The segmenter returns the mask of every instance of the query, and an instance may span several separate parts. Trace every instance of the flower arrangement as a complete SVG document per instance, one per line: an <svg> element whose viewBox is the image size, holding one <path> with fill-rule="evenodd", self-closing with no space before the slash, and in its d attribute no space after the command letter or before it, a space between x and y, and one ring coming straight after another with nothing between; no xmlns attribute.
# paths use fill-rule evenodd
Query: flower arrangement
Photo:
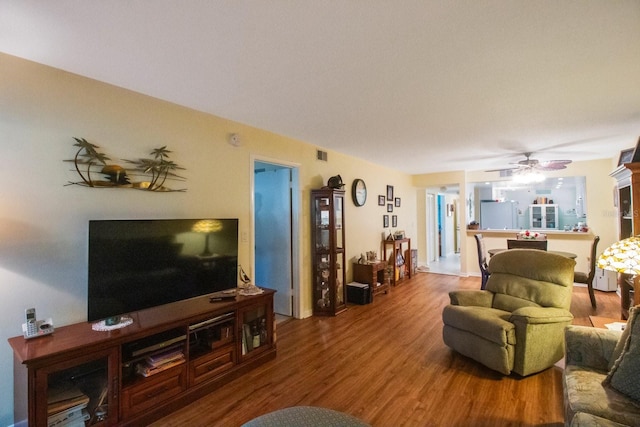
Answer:
<svg viewBox="0 0 640 427"><path fill-rule="evenodd" d="M527 230L523 230L518 233L518 237L519 239L530 240L534 240L540 237L541 235L540 233Z"/></svg>

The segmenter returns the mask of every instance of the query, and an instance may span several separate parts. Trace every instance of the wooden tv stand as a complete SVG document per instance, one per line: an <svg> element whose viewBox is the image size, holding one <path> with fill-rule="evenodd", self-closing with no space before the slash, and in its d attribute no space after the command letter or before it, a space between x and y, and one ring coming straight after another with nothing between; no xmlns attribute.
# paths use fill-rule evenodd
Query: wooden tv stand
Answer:
<svg viewBox="0 0 640 427"><path fill-rule="evenodd" d="M263 294L251 296L236 296L234 300L210 302L208 295L132 313L133 325L109 331L93 331L91 323L84 322L57 328L52 335L26 340L21 335L8 339L14 354L14 416L16 424L28 418L29 426L47 426L49 416L58 418L82 416L81 408L85 405L86 426L137 425L147 424L189 403L276 356L273 304L274 290L265 289Z"/></svg>

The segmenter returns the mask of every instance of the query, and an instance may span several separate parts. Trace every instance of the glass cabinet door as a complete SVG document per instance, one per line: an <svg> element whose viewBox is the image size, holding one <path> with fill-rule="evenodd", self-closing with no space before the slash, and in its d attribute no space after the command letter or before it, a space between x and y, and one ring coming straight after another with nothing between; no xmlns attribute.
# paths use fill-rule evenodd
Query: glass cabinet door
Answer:
<svg viewBox="0 0 640 427"><path fill-rule="evenodd" d="M530 205L530 228L535 229L558 229L558 206L554 204L552 205L538 204L540 205Z"/></svg>
<svg viewBox="0 0 640 427"><path fill-rule="evenodd" d="M314 315L334 315L346 309L345 264L344 191L331 189L312 190L312 237L313 279Z"/></svg>
<svg viewBox="0 0 640 427"><path fill-rule="evenodd" d="M543 219L542 210L540 206L532 206L531 209L531 228L543 228Z"/></svg>
<svg viewBox="0 0 640 427"><path fill-rule="evenodd" d="M245 360L272 348L273 342L273 326L274 322L273 307L266 299L263 303L253 305L239 310L239 329L238 333L241 334L242 339L240 340L241 344L240 356L241 360Z"/></svg>
<svg viewBox="0 0 640 427"><path fill-rule="evenodd" d="M545 211L545 222L546 220L545 228L549 228L552 229L556 228L556 207L554 206L546 206Z"/></svg>
<svg viewBox="0 0 640 427"><path fill-rule="evenodd" d="M37 400L35 425L75 425L96 426L116 424L118 417L117 411L118 405L118 399L117 350L106 350L100 352L76 358L37 370L36 375Z"/></svg>

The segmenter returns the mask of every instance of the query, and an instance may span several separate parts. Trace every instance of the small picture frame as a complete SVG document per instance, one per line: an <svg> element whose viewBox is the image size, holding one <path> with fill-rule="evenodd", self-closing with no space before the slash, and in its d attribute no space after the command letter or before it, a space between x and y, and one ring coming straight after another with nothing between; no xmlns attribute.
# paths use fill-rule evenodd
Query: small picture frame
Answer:
<svg viewBox="0 0 640 427"><path fill-rule="evenodd" d="M393 205L392 203L388 203L387 206L387 212L393 212Z"/></svg>
<svg viewBox="0 0 640 427"><path fill-rule="evenodd" d="M447 204L446 206L447 216L451 217L453 215L454 209L454 204Z"/></svg>
<svg viewBox="0 0 640 427"><path fill-rule="evenodd" d="M394 228L398 226L397 217L397 215L392 215L392 227L394 227Z"/></svg>
<svg viewBox="0 0 640 427"><path fill-rule="evenodd" d="M383 215L383 226L384 228L388 228L389 226L389 215Z"/></svg>
<svg viewBox="0 0 640 427"><path fill-rule="evenodd" d="M395 207L400 207L401 205L401 199L398 197L399 198L395 198L394 201Z"/></svg>
<svg viewBox="0 0 640 427"><path fill-rule="evenodd" d="M618 162L618 166L631 162L633 160L635 148L630 148L630 149L622 150L620 153L619 161Z"/></svg>
<svg viewBox="0 0 640 427"><path fill-rule="evenodd" d="M383 195L379 195L378 198L378 205L380 206L384 206L385 204L385 196Z"/></svg>
<svg viewBox="0 0 640 427"><path fill-rule="evenodd" d="M640 138L639 138L635 148L631 159L629 162L635 163L636 162L640 162Z"/></svg>
<svg viewBox="0 0 640 427"><path fill-rule="evenodd" d="M390 185L387 185L386 188L386 192L387 200L389 201L393 201L394 197L394 187Z"/></svg>

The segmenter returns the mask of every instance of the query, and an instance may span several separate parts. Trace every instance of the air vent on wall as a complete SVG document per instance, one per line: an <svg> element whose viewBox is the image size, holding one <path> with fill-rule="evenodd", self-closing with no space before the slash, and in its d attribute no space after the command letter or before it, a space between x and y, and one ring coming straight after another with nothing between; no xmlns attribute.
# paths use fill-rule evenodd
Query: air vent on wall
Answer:
<svg viewBox="0 0 640 427"><path fill-rule="evenodd" d="M499 176L502 177L510 177L513 175L513 171L509 169L504 169L506 170L500 170L499 172Z"/></svg>
<svg viewBox="0 0 640 427"><path fill-rule="evenodd" d="M327 151L317 150L317 160L326 161L328 160Z"/></svg>

